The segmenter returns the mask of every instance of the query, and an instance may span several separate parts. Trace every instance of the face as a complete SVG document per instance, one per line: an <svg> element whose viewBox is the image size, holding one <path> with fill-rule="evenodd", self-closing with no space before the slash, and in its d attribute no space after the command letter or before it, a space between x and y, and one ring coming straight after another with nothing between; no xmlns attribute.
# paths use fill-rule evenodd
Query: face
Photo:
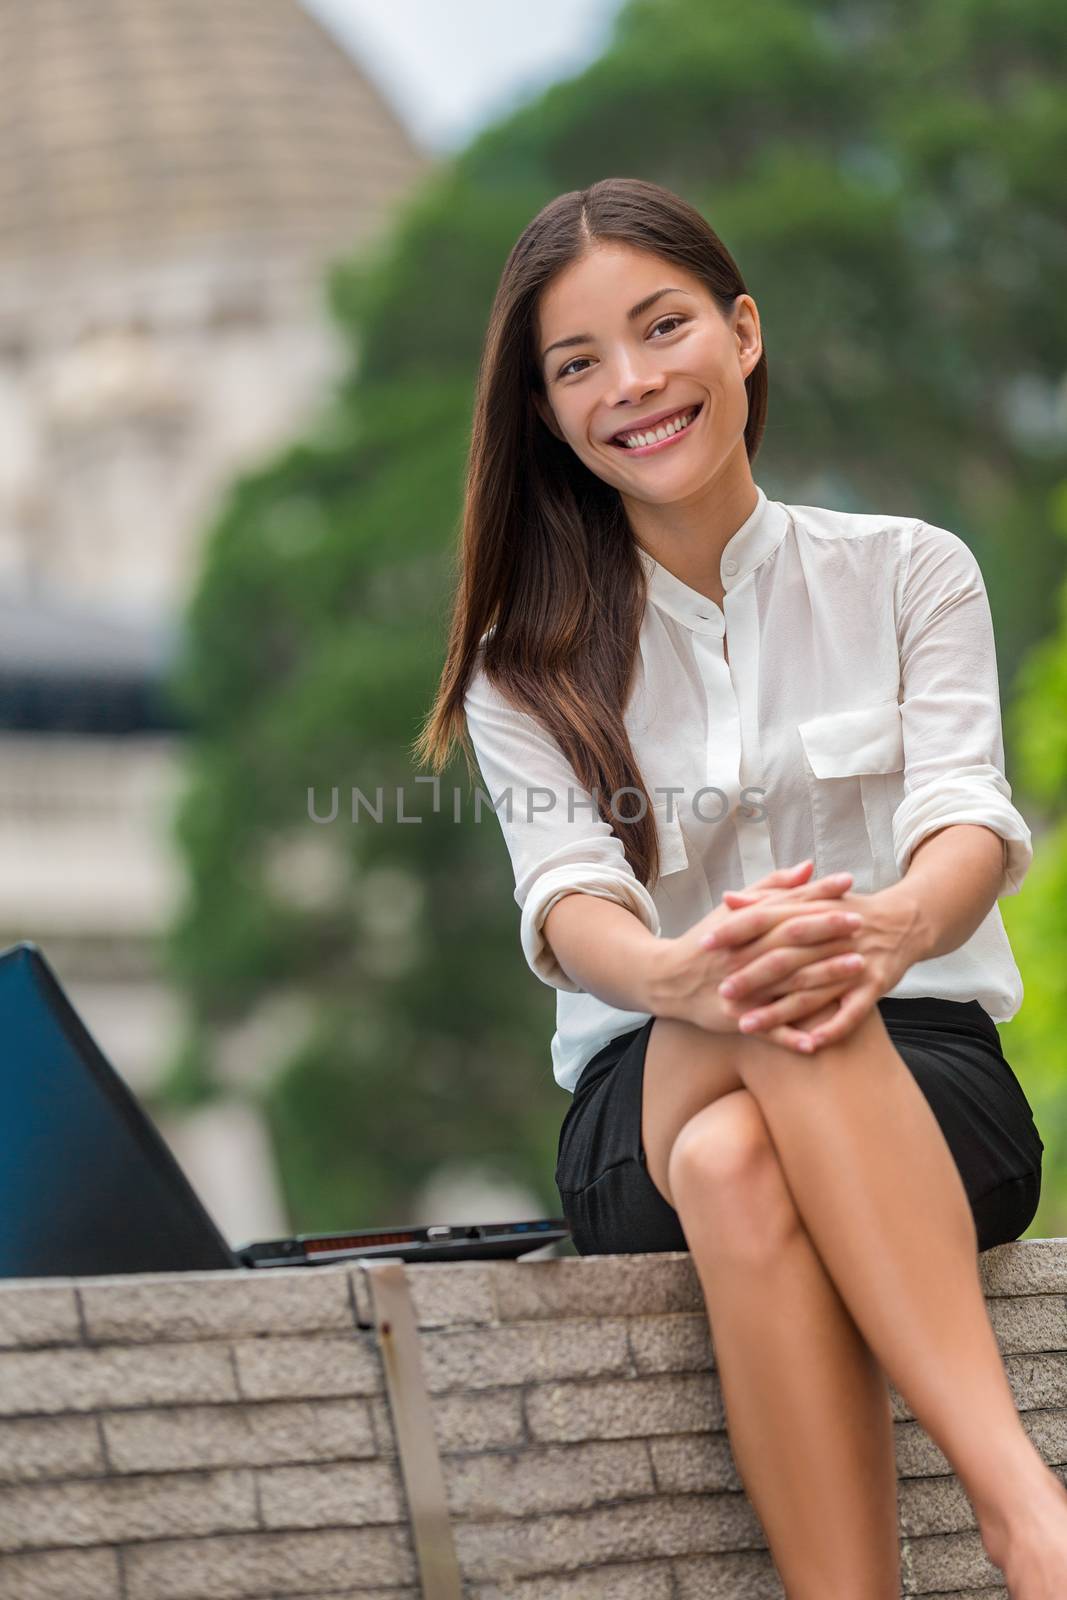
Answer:
<svg viewBox="0 0 1067 1600"><path fill-rule="evenodd" d="M542 294L536 331L546 396L533 395L544 422L596 475L635 500L665 503L699 493L741 449L749 409L744 382L761 355L758 311L750 295L740 294L726 317L700 279L661 257L623 244L603 244L562 272ZM667 412L673 429L679 412L689 424L668 437L623 444L617 436Z"/></svg>

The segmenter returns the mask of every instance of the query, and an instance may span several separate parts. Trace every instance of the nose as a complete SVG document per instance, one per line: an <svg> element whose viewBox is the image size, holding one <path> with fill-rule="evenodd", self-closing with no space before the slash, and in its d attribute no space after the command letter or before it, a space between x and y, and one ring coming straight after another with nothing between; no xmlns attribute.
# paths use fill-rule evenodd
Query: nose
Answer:
<svg viewBox="0 0 1067 1600"><path fill-rule="evenodd" d="M614 406L626 403L638 406L648 395L653 395L662 390L665 381L661 370L650 370L646 362L638 361L627 351L619 355L614 367L614 382L609 386L608 405Z"/></svg>
<svg viewBox="0 0 1067 1600"><path fill-rule="evenodd" d="M664 385L661 373L637 372L630 362L630 371L620 370L608 391L608 406L613 409L623 405L638 406L651 395L658 395Z"/></svg>

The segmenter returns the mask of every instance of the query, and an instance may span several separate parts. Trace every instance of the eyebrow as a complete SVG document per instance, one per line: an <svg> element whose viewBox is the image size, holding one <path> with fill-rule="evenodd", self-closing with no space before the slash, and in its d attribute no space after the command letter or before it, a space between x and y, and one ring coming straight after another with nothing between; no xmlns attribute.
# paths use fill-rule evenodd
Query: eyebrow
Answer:
<svg viewBox="0 0 1067 1600"><path fill-rule="evenodd" d="M661 297L670 293L689 294L685 290L669 286L658 289L632 307L627 314L627 318L631 321L636 319ZM596 336L589 333L581 333L557 341L547 347L542 354L543 361L553 349L593 342Z"/></svg>

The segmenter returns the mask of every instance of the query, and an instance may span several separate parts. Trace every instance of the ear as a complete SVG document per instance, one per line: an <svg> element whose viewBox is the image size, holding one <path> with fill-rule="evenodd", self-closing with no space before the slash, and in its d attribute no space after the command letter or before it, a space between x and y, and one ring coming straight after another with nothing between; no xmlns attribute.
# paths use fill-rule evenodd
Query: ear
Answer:
<svg viewBox="0 0 1067 1600"><path fill-rule="evenodd" d="M747 294L741 294L735 299L734 328L739 347L739 356L742 363L750 362L749 373L753 370L758 363L762 352L761 328L758 310L752 297Z"/></svg>
<svg viewBox="0 0 1067 1600"><path fill-rule="evenodd" d="M564 441L546 397L538 392L533 392L533 401L542 420L551 432L562 442Z"/></svg>

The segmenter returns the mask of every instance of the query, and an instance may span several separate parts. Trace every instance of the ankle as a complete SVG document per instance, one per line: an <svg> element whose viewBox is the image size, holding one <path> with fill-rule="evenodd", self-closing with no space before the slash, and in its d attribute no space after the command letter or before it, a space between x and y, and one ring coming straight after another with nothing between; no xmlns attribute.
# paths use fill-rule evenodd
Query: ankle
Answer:
<svg viewBox="0 0 1067 1600"><path fill-rule="evenodd" d="M990 1557L1003 1567L1002 1557L1011 1549L1023 1548L1034 1541L1040 1542L1049 1525L1050 1517L1067 1518L1067 1489L1053 1470L1035 1452L1035 1460L1030 1468L1006 1473L996 1502L983 1507L975 1502L983 1543Z"/></svg>

